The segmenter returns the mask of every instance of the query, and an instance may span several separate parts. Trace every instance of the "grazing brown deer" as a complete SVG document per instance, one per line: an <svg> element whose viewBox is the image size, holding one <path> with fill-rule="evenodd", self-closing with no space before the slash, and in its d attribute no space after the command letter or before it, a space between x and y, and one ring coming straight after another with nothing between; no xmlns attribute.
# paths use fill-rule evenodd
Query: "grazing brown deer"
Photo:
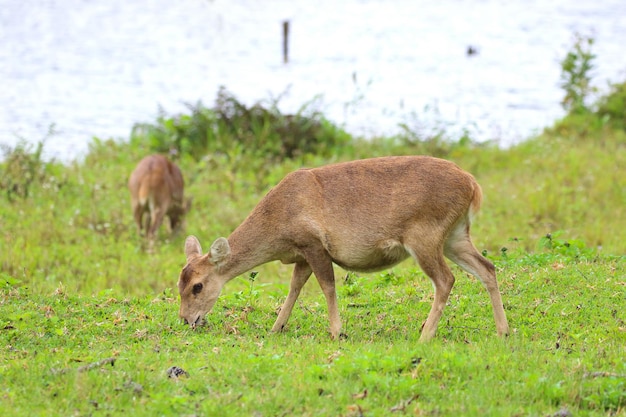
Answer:
<svg viewBox="0 0 626 417"><path fill-rule="evenodd" d="M128 185L131 195L131 204L134 217L140 234L145 230L147 237L152 239L163 221L164 217L168 216L170 223L170 230L174 231L180 227L184 214L190 209L191 199L183 203L184 181L180 169L166 157L159 155L151 155L142 159L130 176Z"/></svg>
<svg viewBox="0 0 626 417"><path fill-rule="evenodd" d="M508 326L493 265L477 251L470 239L470 216L480 208L482 190L473 177L451 162L427 156L399 156L359 160L292 172L270 191L228 239L220 237L212 245L208 253L204 255L197 237L189 236L185 243L186 265L179 276L178 287L181 299L180 316L193 327L202 323L205 315L211 310L226 282L258 265L275 260L295 264L289 292L272 329L280 332L286 324L302 288L312 273L316 276L327 301L331 336L336 339L340 334L341 326L337 304L333 263L347 270L368 272L386 269L410 257L415 259L434 284L435 294L433 305L423 328L420 340L429 340L434 336L455 279L443 255L481 280L490 295L498 335L507 335Z"/></svg>

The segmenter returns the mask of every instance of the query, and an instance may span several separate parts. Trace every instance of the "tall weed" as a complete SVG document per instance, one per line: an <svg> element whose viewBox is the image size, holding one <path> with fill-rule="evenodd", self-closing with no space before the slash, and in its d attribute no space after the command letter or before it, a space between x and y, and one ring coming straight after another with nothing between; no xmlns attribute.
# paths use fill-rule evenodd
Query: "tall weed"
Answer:
<svg viewBox="0 0 626 417"><path fill-rule="evenodd" d="M590 73L594 67L593 62L596 57L591 51L594 39L590 37L584 37L577 33L572 48L561 62L561 88L565 91L565 95L561 103L564 109L571 113L578 113L587 111L588 109L586 102L591 93L597 90L591 85L591 77Z"/></svg>

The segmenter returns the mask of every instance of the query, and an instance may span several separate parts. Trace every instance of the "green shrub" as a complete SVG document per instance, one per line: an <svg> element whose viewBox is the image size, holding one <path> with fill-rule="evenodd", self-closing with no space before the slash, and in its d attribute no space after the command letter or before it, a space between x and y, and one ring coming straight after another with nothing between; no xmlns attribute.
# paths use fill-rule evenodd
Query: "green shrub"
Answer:
<svg viewBox="0 0 626 417"><path fill-rule="evenodd" d="M307 105L292 115L284 115L278 109L276 101L267 106L259 103L249 107L239 101L223 88L219 92L214 107L209 108L200 103L188 106L190 113L169 117L163 114L158 117L156 124L135 124L130 142L147 142L154 152L192 155L197 161L209 153L223 154L231 160L243 155L257 157L274 162L307 154L330 155L332 151L350 141L350 137L345 131L326 120L319 111L309 110Z"/></svg>
<svg viewBox="0 0 626 417"><path fill-rule="evenodd" d="M61 166L52 161L48 162L44 161L42 156L45 141L40 141L35 145L29 143L22 139L17 143L15 147L6 146L2 146L3 157L0 166L0 189L5 194L7 199L12 202L17 198L25 199L30 196L34 187L39 186L49 189L57 190L61 188L66 182L60 174L63 170Z"/></svg>
<svg viewBox="0 0 626 417"><path fill-rule="evenodd" d="M13 201L15 197L28 198L32 183L43 181L45 177L45 165L41 158L43 147L43 142L39 142L34 149L32 145L21 140L14 148L8 147L3 147L4 158L4 162L1 167L0 187L6 194L8 200Z"/></svg>
<svg viewBox="0 0 626 417"><path fill-rule="evenodd" d="M613 84L612 83L610 92L598 100L596 113L598 118L603 121L603 124L609 124L614 129L626 130L626 82Z"/></svg>

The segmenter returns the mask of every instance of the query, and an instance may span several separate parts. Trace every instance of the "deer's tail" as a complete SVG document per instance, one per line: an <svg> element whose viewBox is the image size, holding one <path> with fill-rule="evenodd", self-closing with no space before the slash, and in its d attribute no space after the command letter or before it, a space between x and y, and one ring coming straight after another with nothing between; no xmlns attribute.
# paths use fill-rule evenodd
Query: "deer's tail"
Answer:
<svg viewBox="0 0 626 417"><path fill-rule="evenodd" d="M483 197L482 189L480 185L475 181L473 183L473 193L469 209L469 218L471 219L480 209L482 203Z"/></svg>

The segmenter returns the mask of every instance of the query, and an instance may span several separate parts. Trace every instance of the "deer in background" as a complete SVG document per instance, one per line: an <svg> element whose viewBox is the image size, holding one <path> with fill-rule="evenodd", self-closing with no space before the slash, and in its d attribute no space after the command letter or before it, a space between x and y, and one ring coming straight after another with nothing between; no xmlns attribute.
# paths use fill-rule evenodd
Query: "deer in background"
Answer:
<svg viewBox="0 0 626 417"><path fill-rule="evenodd" d="M149 239L153 239L165 216L170 219L170 231L176 231L181 225L184 216L191 206L191 200L184 201L184 182L182 174L178 166L162 155L151 155L142 159L131 174L127 185L131 194L131 204L134 218L140 234L145 233Z"/></svg>
<svg viewBox="0 0 626 417"><path fill-rule="evenodd" d="M480 279L490 296L498 335L506 335L509 331L493 264L477 251L470 238L470 218L481 207L482 189L472 176L451 162L427 156L399 156L360 160L295 171L289 174L265 196L244 221L228 238L220 237L212 244L208 253L204 255L197 237L189 236L185 241L186 266L181 270L178 286L181 302L179 315L193 328L202 323L206 314L211 310L226 282L258 265L275 260L288 264L295 264L287 297L271 331L283 331L302 288L312 273L316 276L327 302L331 336L338 339L341 329L335 286L333 263L349 271L370 272L389 268L411 256L433 282L435 294L431 310L422 328L420 340L425 341L433 338L455 280L444 256Z"/></svg>

